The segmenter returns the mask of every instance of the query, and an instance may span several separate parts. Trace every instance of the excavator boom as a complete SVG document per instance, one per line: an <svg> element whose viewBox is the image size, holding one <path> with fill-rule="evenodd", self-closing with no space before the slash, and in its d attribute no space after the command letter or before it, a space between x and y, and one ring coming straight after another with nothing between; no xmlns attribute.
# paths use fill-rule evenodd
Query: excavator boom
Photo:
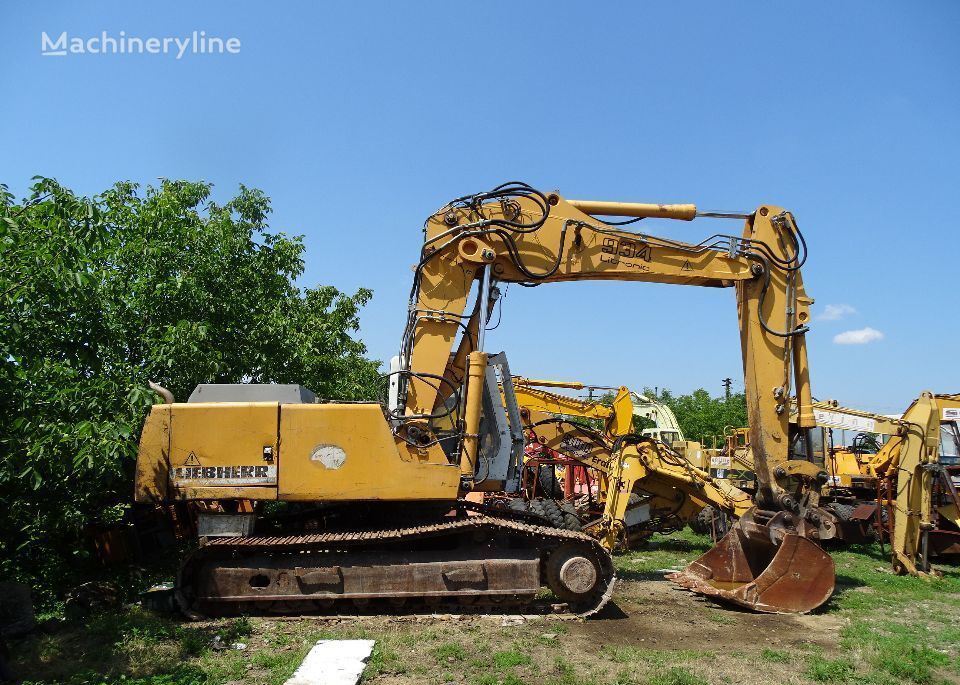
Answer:
<svg viewBox="0 0 960 685"><path fill-rule="evenodd" d="M522 184L505 184L485 193L461 197L440 209L425 223L425 241L411 293L409 318L400 357L404 373L400 420L428 416L444 405L458 381L486 364L481 340L490 311L493 282L513 282L527 285L576 280L616 280L736 288L750 438L759 483L751 526L737 526L724 540L739 536L739 545L728 545L737 573L704 559L673 578L683 586L762 611L812 610L832 594L833 565L814 542L832 534L817 506L815 483L824 477L823 471L807 460L790 460L789 447L788 401L793 392L798 396L800 428L814 427L805 335L810 306L799 271L806 257L805 244L791 213L767 204L751 213L735 215L745 222L741 236L717 233L695 244L626 231L597 218L608 215L689 220L699 217L730 218L730 213L700 212L694 205L658 205L567 200L555 193L545 194ZM479 398L466 392L465 437L460 461L462 477L468 485L476 471L476 434ZM809 579L816 578L817 591L788 606L780 600L786 577L797 579L795 595ZM464 325L467 298L474 283L479 283L476 304ZM768 575L779 573L780 580L768 583ZM786 551L789 561L776 558Z"/></svg>

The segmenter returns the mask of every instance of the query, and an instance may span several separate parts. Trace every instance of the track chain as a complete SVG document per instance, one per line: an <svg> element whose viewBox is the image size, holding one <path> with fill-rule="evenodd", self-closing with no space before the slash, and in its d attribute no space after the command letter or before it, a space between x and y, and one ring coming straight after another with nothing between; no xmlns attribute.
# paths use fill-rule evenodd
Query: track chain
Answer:
<svg viewBox="0 0 960 685"><path fill-rule="evenodd" d="M386 543L392 544L452 534L475 532L502 532L530 539L535 547L556 547L562 544L578 545L589 551L600 566L601 576L593 593L570 610L582 617L592 616L599 612L611 598L615 581L614 567L610 554L593 538L583 533L511 520L509 513L498 510L491 516L489 508L472 503L460 503L469 505L459 508L481 513L438 523L401 528L360 531L333 531L294 535L209 538L184 563L178 583L182 588L184 575L189 565L211 555L234 552L247 553L347 550L355 548ZM188 612L196 613L184 596L179 594L180 605Z"/></svg>

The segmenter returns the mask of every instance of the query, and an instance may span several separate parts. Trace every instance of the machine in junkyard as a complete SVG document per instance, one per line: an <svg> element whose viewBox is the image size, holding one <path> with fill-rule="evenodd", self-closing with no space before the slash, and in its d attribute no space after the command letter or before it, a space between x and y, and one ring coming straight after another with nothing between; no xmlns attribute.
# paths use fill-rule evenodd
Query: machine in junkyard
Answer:
<svg viewBox="0 0 960 685"><path fill-rule="evenodd" d="M682 435L668 407L656 412L669 415L657 423L667 424L635 431L632 420L639 412L634 398L642 397L622 386L612 395L610 405L560 394L545 388L580 389L584 384L515 378L513 383L525 435L525 477L521 490L525 498L509 500L515 510L526 504L529 510L570 525L569 514L580 524L575 527L596 537L610 550L638 546L654 534L680 529L709 505L735 519L752 508L752 498L723 480L714 479L696 465L700 443L675 440L668 444L662 439ZM650 416L653 402L643 397L640 416ZM556 471L561 471L562 488L550 487Z"/></svg>
<svg viewBox="0 0 960 685"><path fill-rule="evenodd" d="M793 451L809 452L829 476L820 489L820 501L836 531L834 540L856 543L878 540L881 545L889 542L893 571L920 576L935 573L930 561L933 556L951 557L960 551L960 498L948 463L941 463L941 452L958 443L956 419L960 414L960 395L938 394L926 391L913 400L902 416L885 416L843 406L834 400L814 402L816 429L802 436L794 430ZM746 429L731 430L724 449L711 457L711 476L748 489L753 483L752 449L746 439ZM856 433L849 446L836 441L835 433L844 431Z"/></svg>
<svg viewBox="0 0 960 685"><path fill-rule="evenodd" d="M541 525L467 499L471 492L502 492L518 487L523 437L514 402L501 402L499 391L510 371L503 356L484 351L484 337L499 283L537 284L606 279L735 289L751 438L759 484L755 505L720 544L719 551L697 561L675 579L688 588L760 611L809 611L827 600L834 586L834 564L816 542L829 534L814 496L823 471L808 460L789 458L787 402L794 389L800 399L800 428L813 427L805 337L810 305L800 274L807 247L791 213L770 204L742 213L700 211L696 206L571 200L512 181L489 191L458 197L427 217L397 362L392 367L389 403L318 402L304 389L267 386L199 387L191 401L155 404L144 425L137 463L136 500L149 502L196 501L221 511L202 517L197 548L182 563L175 587L182 609L196 613L324 611L346 601L360 607L450 603L500 607L532 601L544 584L574 612L587 616L600 611L613 592L614 571L610 552L588 534ZM614 226L604 216L644 219L740 221L742 234L715 233L693 244ZM282 516L266 515L265 503L289 503ZM241 501L254 503L254 514L229 512Z"/></svg>

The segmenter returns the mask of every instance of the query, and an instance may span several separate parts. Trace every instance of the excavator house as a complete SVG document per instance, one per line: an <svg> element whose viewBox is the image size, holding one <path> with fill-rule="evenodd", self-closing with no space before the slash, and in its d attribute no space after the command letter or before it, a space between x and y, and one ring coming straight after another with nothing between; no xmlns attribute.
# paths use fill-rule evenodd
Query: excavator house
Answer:
<svg viewBox="0 0 960 685"><path fill-rule="evenodd" d="M768 204L746 213L700 211L696 206L571 200L512 181L488 191L456 198L426 219L398 356L391 366L388 404L321 402L300 386L200 385L185 403L167 396L151 410L143 429L137 464L135 496L141 502L195 501L200 509L197 546L182 562L176 584L177 599L184 612L203 615L255 612L299 613L331 610L346 602L361 608L379 604L388 609L443 604L506 607L529 603L545 585L574 612L587 617L600 611L613 594L615 578L611 554L594 536L556 527L537 517L478 502L469 493L518 492L524 436L505 356L484 351L484 333L502 282L530 286L563 281L616 280L735 289L750 431L758 484L755 503L716 547L673 579L690 590L762 612L807 612L827 601L834 587L834 563L817 543L833 534L816 496L825 474L812 460L791 458L788 447L790 396L797 394L799 429L814 428L805 339L810 304L800 275L807 248L791 212ZM741 223L741 233L716 232L693 244L629 230L602 217ZM626 480L610 486L627 497Z"/></svg>

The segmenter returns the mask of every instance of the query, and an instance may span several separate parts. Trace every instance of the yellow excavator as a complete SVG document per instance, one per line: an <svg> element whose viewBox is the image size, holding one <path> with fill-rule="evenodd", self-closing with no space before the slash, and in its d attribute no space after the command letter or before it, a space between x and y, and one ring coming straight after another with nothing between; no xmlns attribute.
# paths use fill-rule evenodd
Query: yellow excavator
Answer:
<svg viewBox="0 0 960 685"><path fill-rule="evenodd" d="M542 387L580 389L583 384L514 377L513 384L527 441L526 473L534 473L528 480L533 487L521 489L533 498L527 503L535 512L543 508L547 514L572 513L585 521L581 529L598 538L610 551L646 540L653 532L665 532L681 527L710 505L734 518L745 514L753 505L749 495L732 487L725 481L715 481L683 455L699 451L699 443L691 442L667 444L651 436L633 432L634 395L624 385L617 389L609 406L548 391ZM567 503L558 507L550 498L536 499L538 485L543 481L543 468L551 476L557 465L565 466L564 493ZM585 488L572 488L578 468L583 471ZM592 419L602 426L598 429L570 419ZM582 505L573 509L569 500L579 494Z"/></svg>
<svg viewBox="0 0 960 685"><path fill-rule="evenodd" d="M931 534L936 535L938 521L941 516L956 529L960 524L960 501L951 479L939 461L941 423L951 421L960 409L960 395L924 392L910 405L901 418L905 428L890 439L865 463L863 485L875 485L877 507L886 507L886 518L878 510L878 518L887 520L890 530L892 563L895 572L924 575L932 573L929 544ZM938 501L935 494L942 487L943 501Z"/></svg>
<svg viewBox="0 0 960 685"><path fill-rule="evenodd" d="M768 204L749 212L705 212L694 206L572 200L513 181L483 192L458 197L426 218L398 357L390 372L389 404L321 402L301 386L199 385L186 403L168 396L150 411L142 431L136 470L135 499L150 502L191 501L216 504L199 522L198 546L183 562L176 581L176 597L186 612L315 611L347 601L357 605L453 602L498 605L530 602L544 584L581 616L597 613L613 594L614 574L610 553L590 535L535 524L466 500L468 493L505 491L519 475L522 438L514 402L502 403L497 381L510 377L505 357L484 352L484 334L501 282L533 286L563 281L614 280L735 288L749 421L758 481L756 503L716 548L675 578L687 588L760 611L808 611L825 602L834 589L834 563L816 542L829 534L815 497L822 470L809 460L789 458L788 403L794 389L800 400L800 428L813 428L805 336L810 304L800 275L807 248L791 212ZM694 244L634 231L604 218L741 221L742 234L714 233ZM282 513L263 509L266 502L287 503ZM255 503L252 515L235 506L241 500Z"/></svg>
<svg viewBox="0 0 960 685"><path fill-rule="evenodd" d="M828 477L821 487L820 500L837 530L835 539L847 542L864 542L875 534L882 540L890 539L892 565L895 572L923 576L933 572L930 561L932 540L933 551L950 546L960 523L960 503L955 486L947 471L938 461L942 424L953 426L954 417L960 414L960 396L922 392L900 417L883 416L843 406L833 400L812 403L818 430L809 432L795 443L795 449L812 453L814 462L822 465ZM730 431L724 451L711 457L711 475L748 488L752 475L752 450L744 438L745 429ZM851 446L832 446L832 433L835 429L857 433ZM868 441L876 441L871 450L864 446Z"/></svg>
<svg viewBox="0 0 960 685"><path fill-rule="evenodd" d="M871 537L871 530L865 524L862 511L855 511L867 488L875 494L876 486L875 479L867 485L863 472L869 457L863 448L869 441L855 439L853 448L834 446L833 435L836 430L856 432L861 437L872 436L881 441L898 434L906 428L900 419L875 414L843 406L834 400L812 402L816 428L803 434L792 428L792 453L809 454L813 462L822 466L828 477L821 489L821 502L831 515L832 523L836 528L835 538L848 542L864 542ZM725 432L725 444L721 450L709 450L709 472L712 477L724 480L748 492L754 492L756 485L747 428L728 428ZM792 402L791 426L795 426L797 418L796 402Z"/></svg>

